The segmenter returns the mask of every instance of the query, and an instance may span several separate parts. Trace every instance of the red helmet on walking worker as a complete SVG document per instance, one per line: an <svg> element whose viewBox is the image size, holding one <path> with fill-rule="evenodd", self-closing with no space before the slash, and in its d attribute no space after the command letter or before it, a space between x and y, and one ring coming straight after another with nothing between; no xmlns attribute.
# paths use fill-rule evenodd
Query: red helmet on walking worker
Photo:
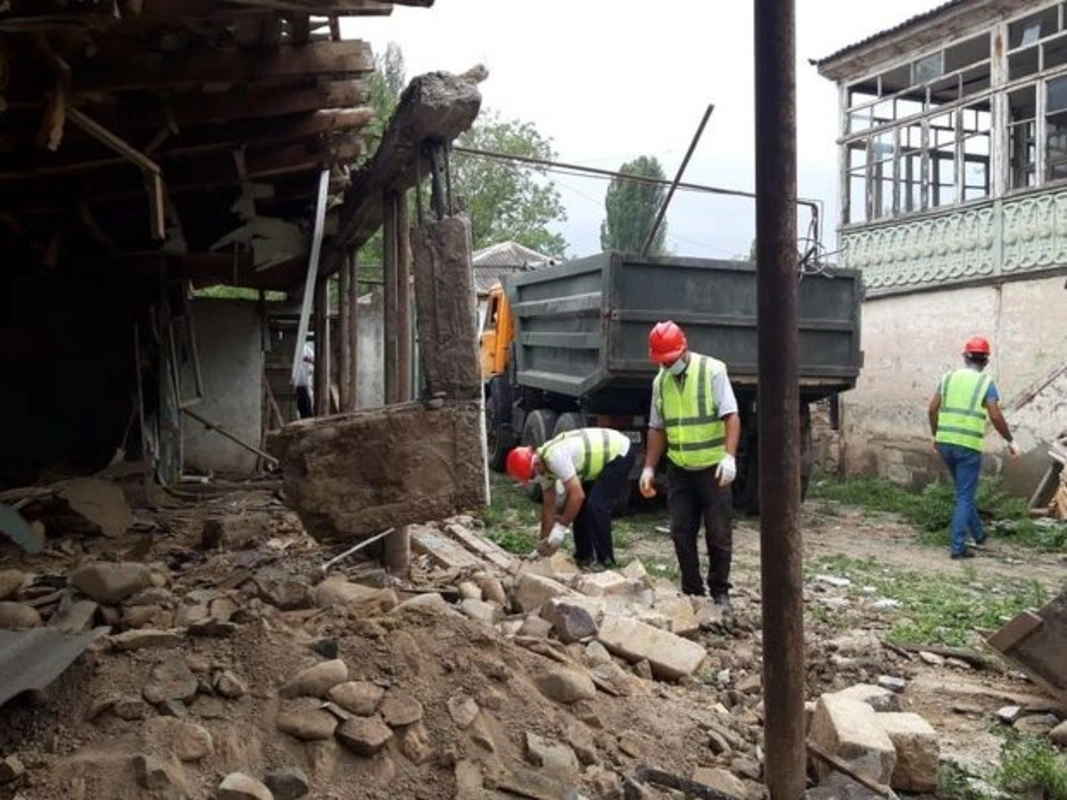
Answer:
<svg viewBox="0 0 1067 800"><path fill-rule="evenodd" d="M534 458L534 448L527 446L513 448L508 454L506 461L506 472L514 479L524 484L533 479L535 471Z"/></svg>
<svg viewBox="0 0 1067 800"><path fill-rule="evenodd" d="M990 344L986 338L979 336L972 336L966 342L964 350L964 355L974 355L989 356L991 352Z"/></svg>
<svg viewBox="0 0 1067 800"><path fill-rule="evenodd" d="M664 367L669 366L682 356L688 348L686 336L680 327L672 321L656 323L649 335L649 356L651 360Z"/></svg>

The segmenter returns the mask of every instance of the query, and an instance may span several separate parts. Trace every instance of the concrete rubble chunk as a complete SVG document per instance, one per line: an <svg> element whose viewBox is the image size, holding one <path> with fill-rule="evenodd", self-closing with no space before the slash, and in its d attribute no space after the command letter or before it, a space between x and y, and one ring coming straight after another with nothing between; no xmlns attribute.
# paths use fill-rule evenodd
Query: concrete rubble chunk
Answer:
<svg viewBox="0 0 1067 800"><path fill-rule="evenodd" d="M182 642L181 632L177 630L136 629L124 632L110 637L110 642L115 649L121 651L131 651L147 649L157 649L179 647Z"/></svg>
<svg viewBox="0 0 1067 800"><path fill-rule="evenodd" d="M469 695L462 691L449 698L447 705L450 715L455 723L461 730L465 730L472 725L480 712L477 702Z"/></svg>
<svg viewBox="0 0 1067 800"><path fill-rule="evenodd" d="M565 780L576 778L580 772L580 765L574 752L569 745L549 741L538 735L526 732L526 750L529 761L535 766L541 767L548 774Z"/></svg>
<svg viewBox="0 0 1067 800"><path fill-rule="evenodd" d="M635 557L621 569L621 573L627 580L638 580L643 581L648 578L648 572L641 560Z"/></svg>
<svg viewBox="0 0 1067 800"><path fill-rule="evenodd" d="M103 605L113 605L152 585L151 571L144 564L125 562L95 562L84 565L73 571L68 577L68 581L85 595Z"/></svg>
<svg viewBox="0 0 1067 800"><path fill-rule="evenodd" d="M431 760L435 754L431 741L430 733L421 722L404 728L399 735L399 740L401 753L412 763L416 765L421 765Z"/></svg>
<svg viewBox="0 0 1067 800"><path fill-rule="evenodd" d="M520 576L517 584L515 600L520 610L524 612L535 612L551 600L557 598L572 596L576 594L563 584L553 579L530 573Z"/></svg>
<svg viewBox="0 0 1067 800"><path fill-rule="evenodd" d="M598 639L610 652L634 663L647 660L656 676L668 679L676 679L693 674L706 656L706 650L700 645L669 632L657 629L642 622L619 615L610 614L605 616L598 633Z"/></svg>
<svg viewBox="0 0 1067 800"><path fill-rule="evenodd" d="M376 712L385 694L385 690L375 684L364 681L349 681L337 685L330 689L327 696L333 702L349 713L359 716L371 716Z"/></svg>
<svg viewBox="0 0 1067 800"><path fill-rule="evenodd" d="M518 635L537 638L547 638L553 629L552 623L542 617L534 615L530 615L524 619L518 631Z"/></svg>
<svg viewBox="0 0 1067 800"><path fill-rule="evenodd" d="M173 657L158 662L149 670L148 681L143 690L143 698L154 706L169 700L189 701L196 695L198 688L198 680L181 657Z"/></svg>
<svg viewBox="0 0 1067 800"><path fill-rule="evenodd" d="M501 607L489 602L478 599L466 598L461 601L459 605L461 612L471 619L491 625L495 624L501 620L503 616L503 611Z"/></svg>
<svg viewBox="0 0 1067 800"><path fill-rule="evenodd" d="M175 720L171 720L169 732L172 751L179 761L186 762L197 762L214 753L214 744L213 739L209 731L203 727L194 723Z"/></svg>
<svg viewBox="0 0 1067 800"><path fill-rule="evenodd" d="M558 638L565 643L572 643L596 635L597 631L597 624L592 614L582 605L563 598L557 598L550 601L541 607L540 616L550 623Z"/></svg>
<svg viewBox="0 0 1067 800"><path fill-rule="evenodd" d="M462 581L456 586L462 599L484 600L481 588L474 581Z"/></svg>
<svg viewBox="0 0 1067 800"><path fill-rule="evenodd" d="M1008 725L1012 725L1021 717L1023 710L1021 706L1017 705L1010 705L999 708L995 713L999 721Z"/></svg>
<svg viewBox="0 0 1067 800"><path fill-rule="evenodd" d="M303 741L311 741L326 740L332 738L338 726L338 721L334 715L325 710L309 705L300 705L281 710L276 717L276 727L281 731Z"/></svg>
<svg viewBox="0 0 1067 800"><path fill-rule="evenodd" d="M272 793L275 800L296 800L307 795L310 791L310 783L304 772L295 767L270 773L265 777L264 782L267 787Z"/></svg>
<svg viewBox="0 0 1067 800"><path fill-rule="evenodd" d="M618 572L606 569L603 573L584 574L579 577L575 585L577 591L588 596L598 597L607 596L624 596L630 593L628 579Z"/></svg>
<svg viewBox="0 0 1067 800"><path fill-rule="evenodd" d="M727 770L720 768L697 767L694 771L692 778L694 782L702 784L722 793L744 800L749 797L747 788L742 780Z"/></svg>
<svg viewBox="0 0 1067 800"><path fill-rule="evenodd" d="M484 600L495 603L504 608L507 604L507 594L502 583L499 579L488 576L484 576L476 580L481 591Z"/></svg>
<svg viewBox="0 0 1067 800"><path fill-rule="evenodd" d="M565 740L572 749L582 765L587 767L598 762L597 748L593 734L588 726L576 719L572 719L567 722L565 733Z"/></svg>
<svg viewBox="0 0 1067 800"><path fill-rule="evenodd" d="M381 716L390 727L400 727L414 724L422 719L424 711L422 704L412 695L402 690L390 690L386 694L380 709Z"/></svg>
<svg viewBox="0 0 1067 800"><path fill-rule="evenodd" d="M585 655L587 663L592 667L598 667L614 663L610 654L604 646L598 641L594 640L587 645L585 649Z"/></svg>
<svg viewBox="0 0 1067 800"><path fill-rule="evenodd" d="M1065 720L1052 729L1049 734L1050 740L1061 747L1067 747L1067 720Z"/></svg>
<svg viewBox="0 0 1067 800"><path fill-rule="evenodd" d="M13 569L7 569L5 570L0 570L0 601L4 601L13 597L26 581L26 576L23 572Z"/></svg>
<svg viewBox="0 0 1067 800"><path fill-rule="evenodd" d="M340 658L320 663L299 672L290 682L283 686L279 693L283 697L291 698L299 696L318 697L323 697L335 686L348 680L348 667Z"/></svg>
<svg viewBox="0 0 1067 800"><path fill-rule="evenodd" d="M877 712L901 712L900 695L889 689L869 684L858 684L834 693L837 695L861 701L869 705Z"/></svg>
<svg viewBox="0 0 1067 800"><path fill-rule="evenodd" d="M237 675L230 671L222 671L215 676L213 680L213 685L216 692L227 699L237 699L247 694L247 688L245 684Z"/></svg>
<svg viewBox="0 0 1067 800"><path fill-rule="evenodd" d="M271 791L260 781L242 772L236 772L228 774L219 786L218 795L219 800L275 800Z"/></svg>
<svg viewBox="0 0 1067 800"><path fill-rule="evenodd" d="M876 719L876 713L868 704L852 698L835 695L823 695L817 701L811 727L811 738L827 752L842 759L858 772L885 785L889 784L897 760L895 746ZM820 777L824 782L831 772L828 765L821 762L818 767Z"/></svg>
<svg viewBox="0 0 1067 800"><path fill-rule="evenodd" d="M593 699L596 695L596 687L592 680L589 676L564 667L555 667L540 675L535 678L536 685L540 692L550 699L563 704L568 704L583 700Z"/></svg>
<svg viewBox="0 0 1067 800"><path fill-rule="evenodd" d="M312 604L310 587L303 581L276 571L265 571L265 574L257 575L254 580L261 599L283 611L307 608Z"/></svg>
<svg viewBox="0 0 1067 800"><path fill-rule="evenodd" d="M8 602L0 602L0 630L15 631L23 631L38 627L43 623L39 612L31 606L22 603Z"/></svg>
<svg viewBox="0 0 1067 800"><path fill-rule="evenodd" d="M11 755L0 760L0 784L10 783L15 781L25 774L26 770L24 765L17 755Z"/></svg>
<svg viewBox="0 0 1067 800"><path fill-rule="evenodd" d="M316 586L313 592L315 606L326 608L334 605L367 604L375 605L387 611L397 606L396 602L389 603L391 597L395 600L395 592L352 582L338 578L329 578Z"/></svg>
<svg viewBox="0 0 1067 800"><path fill-rule="evenodd" d="M653 610L667 618L667 630L676 635L686 637L697 633L700 629L700 625L696 611L690 598L685 596L679 596L672 592L666 593L661 591L655 594Z"/></svg>
<svg viewBox="0 0 1067 800"><path fill-rule="evenodd" d="M407 599L397 605L394 610L399 612L410 609L417 609L446 614L456 617L461 616L460 612L447 602L442 595L436 592L427 592Z"/></svg>
<svg viewBox="0 0 1067 800"><path fill-rule="evenodd" d="M935 792L938 786L938 771L940 759L940 749L936 732L926 719L916 713L883 713L874 715L876 722L887 735L895 748L896 762L889 785L894 789L914 793Z"/></svg>
<svg viewBox="0 0 1067 800"><path fill-rule="evenodd" d="M357 717L345 722L337 731L337 737L346 747L356 754L365 757L373 756L392 738L393 733L390 727L385 724L379 716L366 718Z"/></svg>
<svg viewBox="0 0 1067 800"><path fill-rule="evenodd" d="M1052 714L1034 714L1021 717L1014 723L1013 728L1021 734L1035 736L1046 736L1056 727L1059 722L1059 718Z"/></svg>
<svg viewBox="0 0 1067 800"><path fill-rule="evenodd" d="M907 688L907 681L902 678L884 675L877 679L877 686L893 691L897 693L901 693Z"/></svg>

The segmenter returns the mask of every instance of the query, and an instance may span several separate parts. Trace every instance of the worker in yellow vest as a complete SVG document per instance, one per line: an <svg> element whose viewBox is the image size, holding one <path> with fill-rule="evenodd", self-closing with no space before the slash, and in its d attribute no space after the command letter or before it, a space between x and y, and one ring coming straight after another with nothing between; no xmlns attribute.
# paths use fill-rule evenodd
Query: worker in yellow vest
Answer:
<svg viewBox="0 0 1067 800"><path fill-rule="evenodd" d="M623 491L629 491L629 477L636 455L627 436L615 430L604 428L584 428L562 433L538 448L525 446L514 448L505 460L508 475L524 484L536 478L541 481L542 497L541 528L539 550L546 554L553 552L561 545L569 528L573 525L576 562L580 568L596 571L615 566L612 529L612 510ZM561 512L557 515L557 483L561 485L567 497Z"/></svg>
<svg viewBox="0 0 1067 800"><path fill-rule="evenodd" d="M932 448L940 454L951 475L956 489L956 503L951 525L951 559L973 558L974 553L967 548L967 534L971 534L976 544L981 545L987 536L978 514L976 496L980 473L987 418L1006 441L1012 458L1018 458L1019 451L999 406L999 394L991 377L983 373L991 353L989 342L983 337L973 336L966 342L963 355L965 367L946 373L941 379L928 407L929 424L934 438Z"/></svg>
<svg viewBox="0 0 1067 800"><path fill-rule="evenodd" d="M682 592L692 595L705 595L697 547L697 536L703 519L709 560L708 589L715 602L728 607L732 553L732 483L736 475L736 456L741 430L737 402L723 361L689 351L684 331L672 321L658 323L649 334L649 358L661 367L653 383L648 435L640 488L645 497L655 496L654 471L665 450L668 458L668 499L671 533L681 573Z"/></svg>

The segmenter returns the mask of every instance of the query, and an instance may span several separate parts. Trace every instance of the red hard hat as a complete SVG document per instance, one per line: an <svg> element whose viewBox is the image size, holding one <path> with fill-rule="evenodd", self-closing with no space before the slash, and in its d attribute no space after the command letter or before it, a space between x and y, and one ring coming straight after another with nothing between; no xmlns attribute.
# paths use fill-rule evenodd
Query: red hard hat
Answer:
<svg viewBox="0 0 1067 800"><path fill-rule="evenodd" d="M991 352L990 344L986 338L979 336L972 336L966 342L964 350L964 354L979 355L989 356Z"/></svg>
<svg viewBox="0 0 1067 800"><path fill-rule="evenodd" d="M534 476L534 448L526 446L513 448L509 453L506 460L506 472L514 479L524 484L529 482Z"/></svg>
<svg viewBox="0 0 1067 800"><path fill-rule="evenodd" d="M656 323L649 336L649 356L651 360L663 366L667 366L675 362L688 348L686 336L680 327L672 321Z"/></svg>

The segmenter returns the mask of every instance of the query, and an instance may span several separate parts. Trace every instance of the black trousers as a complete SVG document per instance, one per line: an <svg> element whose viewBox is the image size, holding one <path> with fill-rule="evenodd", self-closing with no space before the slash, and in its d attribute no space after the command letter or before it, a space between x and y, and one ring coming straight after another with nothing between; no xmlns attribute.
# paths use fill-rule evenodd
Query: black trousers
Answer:
<svg viewBox="0 0 1067 800"><path fill-rule="evenodd" d="M574 521L575 559L580 562L598 561L604 564L614 563L612 528L612 510L621 494L629 489L629 474L636 458L635 448L631 448L627 455L615 458L607 464L597 479L587 490L584 502Z"/></svg>
<svg viewBox="0 0 1067 800"><path fill-rule="evenodd" d="M310 392L307 386L296 386L296 400L299 419L304 419L313 416L313 410Z"/></svg>
<svg viewBox="0 0 1067 800"><path fill-rule="evenodd" d="M709 563L708 588L713 596L728 593L732 554L732 492L730 486L719 487L715 475L716 467L694 471L679 468L672 463L668 468L669 504L672 538L681 573L682 592L691 595L704 595L705 591L700 569L697 539L701 521L704 522Z"/></svg>

